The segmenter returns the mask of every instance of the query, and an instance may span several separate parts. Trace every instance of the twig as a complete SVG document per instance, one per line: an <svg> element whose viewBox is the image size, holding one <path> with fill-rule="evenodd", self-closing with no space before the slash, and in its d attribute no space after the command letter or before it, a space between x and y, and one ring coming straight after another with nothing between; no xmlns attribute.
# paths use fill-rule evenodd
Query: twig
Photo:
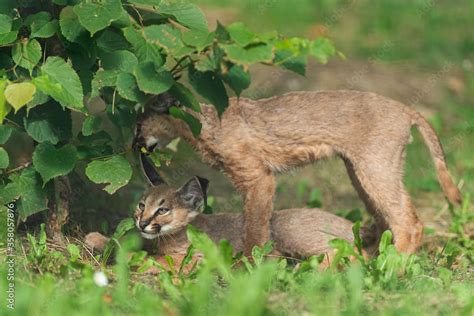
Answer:
<svg viewBox="0 0 474 316"><path fill-rule="evenodd" d="M22 128L22 126L11 120L7 118L5 118L5 122L6 121L10 124L17 128Z"/></svg>
<svg viewBox="0 0 474 316"><path fill-rule="evenodd" d="M138 16L139 20L140 21L138 21L142 28L144 27L143 20L143 18L139 11L138 11L136 6L134 5L128 5L126 6L130 6L135 12Z"/></svg>
<svg viewBox="0 0 474 316"><path fill-rule="evenodd" d="M93 254L88 248L87 246L83 245L82 245L85 250L86 250L89 255L96 263L98 267L101 267L102 266L98 260L97 260Z"/></svg>
<svg viewBox="0 0 474 316"><path fill-rule="evenodd" d="M31 161L27 161L29 162L24 163L21 165L15 168L8 170L4 173L9 174L10 174L21 170L26 168L30 166L32 162Z"/></svg>
<svg viewBox="0 0 474 316"><path fill-rule="evenodd" d="M117 89L114 89L114 91L112 97L112 114L115 114L115 105L116 97Z"/></svg>
<svg viewBox="0 0 474 316"><path fill-rule="evenodd" d="M131 149L127 149L127 150L121 152L108 155L101 156L92 158L90 160L92 161L104 159L112 157L118 155L122 155L128 153L132 151Z"/></svg>
<svg viewBox="0 0 474 316"><path fill-rule="evenodd" d="M184 56L180 58L173 67L170 71L172 74L174 70L176 70L187 57L190 57L188 56Z"/></svg>

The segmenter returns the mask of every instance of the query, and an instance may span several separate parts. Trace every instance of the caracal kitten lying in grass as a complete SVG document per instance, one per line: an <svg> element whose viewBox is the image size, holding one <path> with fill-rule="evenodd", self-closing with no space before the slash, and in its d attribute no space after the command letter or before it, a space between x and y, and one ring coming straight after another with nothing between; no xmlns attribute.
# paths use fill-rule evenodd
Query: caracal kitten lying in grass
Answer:
<svg viewBox="0 0 474 316"><path fill-rule="evenodd" d="M243 215L238 213L224 213L208 215L202 213L205 203L208 180L197 177L191 179L179 189L173 188L162 183L154 170L154 175L148 172L149 178L154 185L146 191L136 208L134 216L136 227L144 238L156 240L159 255L185 255L190 244L186 234L186 226L190 224L204 232L216 243L223 239L228 240L236 252L243 251L244 243L242 231L244 223ZM345 219L318 209L288 209L275 212L271 220L271 238L274 242L274 253L295 258L302 258L314 255L331 254L332 250L328 241L337 238L353 242L352 223ZM91 233L86 236L86 244L100 251L105 245L108 239L98 233Z"/></svg>

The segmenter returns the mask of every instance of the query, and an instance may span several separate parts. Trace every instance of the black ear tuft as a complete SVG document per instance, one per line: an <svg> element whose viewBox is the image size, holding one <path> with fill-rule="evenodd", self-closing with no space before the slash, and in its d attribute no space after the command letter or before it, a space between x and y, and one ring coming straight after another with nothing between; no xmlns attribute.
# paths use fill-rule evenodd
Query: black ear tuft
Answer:
<svg viewBox="0 0 474 316"><path fill-rule="evenodd" d="M195 177L198 181L201 187L202 193L203 191L204 203L205 208L207 205L207 193L209 184L209 180L198 176L195 176Z"/></svg>
<svg viewBox="0 0 474 316"><path fill-rule="evenodd" d="M168 92L164 92L164 93L157 95L150 99L150 100L146 105L145 110L146 108L146 112L151 112L149 111L159 114L169 114L169 109L174 106L179 107L180 103L172 94Z"/></svg>
<svg viewBox="0 0 474 316"><path fill-rule="evenodd" d="M205 206L207 194L206 194L209 181L203 178L197 177L193 177L177 191L177 195L181 202L191 211L197 211L203 206Z"/></svg>
<svg viewBox="0 0 474 316"><path fill-rule="evenodd" d="M151 185L155 186L163 184L166 184L162 177L159 174L152 164L148 159L144 153L140 153L140 159L142 170L144 173L147 179Z"/></svg>

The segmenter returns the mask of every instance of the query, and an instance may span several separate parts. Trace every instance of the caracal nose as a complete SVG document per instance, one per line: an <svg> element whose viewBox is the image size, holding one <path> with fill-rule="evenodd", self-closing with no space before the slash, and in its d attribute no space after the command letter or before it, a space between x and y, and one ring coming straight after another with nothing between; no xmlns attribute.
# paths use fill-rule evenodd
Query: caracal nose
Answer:
<svg viewBox="0 0 474 316"><path fill-rule="evenodd" d="M151 220L140 220L139 225L140 229L143 230L150 224Z"/></svg>

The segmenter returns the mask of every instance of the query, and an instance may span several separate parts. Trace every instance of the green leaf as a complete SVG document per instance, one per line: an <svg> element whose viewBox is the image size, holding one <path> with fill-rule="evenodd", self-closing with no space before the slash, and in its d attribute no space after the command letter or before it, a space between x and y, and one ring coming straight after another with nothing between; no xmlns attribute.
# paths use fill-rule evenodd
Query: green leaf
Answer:
<svg viewBox="0 0 474 316"><path fill-rule="evenodd" d="M0 76L2 76L2 77L6 74L7 70L8 69L12 69L14 66L15 65L12 58L11 59L11 54L7 54L4 52L0 52ZM2 80L4 79L0 78L0 82L2 82Z"/></svg>
<svg viewBox="0 0 474 316"><path fill-rule="evenodd" d="M42 49L40 43L35 39L27 41L21 41L14 45L12 51L12 57L15 63L19 66L29 70L31 74L33 69L37 64L40 60L42 55Z"/></svg>
<svg viewBox="0 0 474 316"><path fill-rule="evenodd" d="M286 38L279 40L274 43L275 48L278 50L284 50L289 51L293 53L295 57L301 55L305 55L309 52L309 48L312 42L308 40L303 38L295 37L291 37L293 38Z"/></svg>
<svg viewBox="0 0 474 316"><path fill-rule="evenodd" d="M92 75L91 68L94 68L95 71L95 66L97 63L98 51L94 44L90 39L82 43L65 43L66 49L66 53L68 57L72 62L73 68L79 72L90 72Z"/></svg>
<svg viewBox="0 0 474 316"><path fill-rule="evenodd" d="M325 38L319 38L311 42L310 49L310 54L317 60L321 63L325 64L328 60L336 54L336 51L334 46L331 41Z"/></svg>
<svg viewBox="0 0 474 316"><path fill-rule="evenodd" d="M4 14L0 14L0 34L8 33L11 31L12 27L12 23L13 19L9 16Z"/></svg>
<svg viewBox="0 0 474 316"><path fill-rule="evenodd" d="M9 157L7 152L4 148L0 147L0 169L4 169L8 167L10 162Z"/></svg>
<svg viewBox="0 0 474 316"><path fill-rule="evenodd" d="M112 87L116 85L117 78L120 73L119 71L115 70L100 70L98 71L97 71L92 81L92 90L90 98L92 99L93 98L99 96L99 92L102 88L107 87Z"/></svg>
<svg viewBox="0 0 474 316"><path fill-rule="evenodd" d="M11 182L4 188L8 193L9 202L20 196L20 200L18 204L18 208L20 219L24 221L29 216L43 210L47 209L47 203L46 192L42 187L40 178L38 173L36 173L34 169L30 167L23 170L20 175L14 174L10 177ZM5 197L4 193L2 197Z"/></svg>
<svg viewBox="0 0 474 316"><path fill-rule="evenodd" d="M7 81L3 79L0 79L0 127L3 122L4 119L8 114L11 110L11 106L6 102L4 91L7 84Z"/></svg>
<svg viewBox="0 0 474 316"><path fill-rule="evenodd" d="M131 3L139 5L143 5L156 6L160 5L160 4L162 0L128 0L129 3Z"/></svg>
<svg viewBox="0 0 474 316"><path fill-rule="evenodd" d="M25 19L25 24L31 29L30 38L48 38L54 35L58 28L58 20L52 20L51 13L43 11L38 13L28 16L26 20Z"/></svg>
<svg viewBox="0 0 474 316"><path fill-rule="evenodd" d="M27 132L34 140L41 143L46 141L54 144L58 144L59 138L55 132L53 126L46 120L27 120L25 116L24 125Z"/></svg>
<svg viewBox="0 0 474 316"><path fill-rule="evenodd" d="M13 13L12 11L18 6L18 2L15 0L3 0L1 1L0 2L0 13L9 14Z"/></svg>
<svg viewBox="0 0 474 316"><path fill-rule="evenodd" d="M220 68L220 64L218 65L216 64L217 60L215 60L213 54L209 55L205 55L201 57L194 65L196 69L202 72L211 71L215 71Z"/></svg>
<svg viewBox="0 0 474 316"><path fill-rule="evenodd" d="M292 52L288 50L277 50L275 54L275 59L274 64L286 69L293 71L303 76L306 74L307 58L306 56L297 56Z"/></svg>
<svg viewBox="0 0 474 316"><path fill-rule="evenodd" d="M111 146L112 140L110 136L103 130L89 136L85 136L81 134L77 135L81 145L77 147L78 153L78 160L89 159L106 156L113 154L113 151Z"/></svg>
<svg viewBox="0 0 474 316"><path fill-rule="evenodd" d="M117 78L116 87L119 95L125 99L135 102L139 102L141 103L145 102L146 97L144 93L139 90L135 77L131 74L126 72L122 72Z"/></svg>
<svg viewBox="0 0 474 316"><path fill-rule="evenodd" d="M198 6L194 4L190 3L182 2L172 3L159 5L158 10L160 14L164 14L173 16L179 23L191 29L194 29L202 31L208 31L208 25L207 20L204 14Z"/></svg>
<svg viewBox="0 0 474 316"><path fill-rule="evenodd" d="M229 105L228 96L223 83L221 79L216 76L213 72L202 72L198 71L193 68L189 68L189 76L190 82L193 87L199 94L205 98L215 106L218 112L219 116L223 113L228 106Z"/></svg>
<svg viewBox="0 0 474 316"><path fill-rule="evenodd" d="M110 121L120 129L128 129L130 133L134 133L131 128L136 122L136 118L137 114L133 107L130 103L120 102L113 107L110 103L107 107L107 115Z"/></svg>
<svg viewBox="0 0 474 316"><path fill-rule="evenodd" d="M354 238L354 244L356 247L359 253L360 254L364 253L362 252L363 242L360 235L360 228L361 224L360 221L358 221L352 225L352 230Z"/></svg>
<svg viewBox="0 0 474 316"><path fill-rule="evenodd" d="M0 31L0 45L6 45L12 43L17 40L19 30L22 25L22 19L18 18L17 18L13 20L12 21L12 25L11 30L10 32L2 33Z"/></svg>
<svg viewBox="0 0 474 316"><path fill-rule="evenodd" d="M392 243L392 233L390 230L386 230L382 235L380 240L379 247L379 252L380 254L384 254Z"/></svg>
<svg viewBox="0 0 474 316"><path fill-rule="evenodd" d="M68 141L72 136L72 122L70 110L64 110L60 105L53 101L48 103L44 106L35 108L31 110L29 116L23 118L25 129L30 136L36 141L40 143L47 141L53 144L55 144L60 141Z"/></svg>
<svg viewBox="0 0 474 316"><path fill-rule="evenodd" d="M161 47L156 44L147 41L144 36L143 32L139 31L132 27L128 27L123 30L124 35L127 40L133 47L134 52L138 58L139 62L153 62L156 67L160 67L164 64L165 60L163 55Z"/></svg>
<svg viewBox="0 0 474 316"><path fill-rule="evenodd" d="M215 33L213 32L210 33L192 29L182 34L182 39L185 44L194 47L200 52L211 45L212 45L213 41L215 37Z"/></svg>
<svg viewBox="0 0 474 316"><path fill-rule="evenodd" d="M3 205L14 201L19 198L18 186L16 182L11 182L5 185L0 185L0 203ZM15 180L19 177L17 174L13 174L8 178L11 180Z"/></svg>
<svg viewBox="0 0 474 316"><path fill-rule="evenodd" d="M183 57L189 56L193 54L195 50L194 48L187 46L184 45L180 47L180 48L172 52L173 57L177 59L179 59Z"/></svg>
<svg viewBox="0 0 474 316"><path fill-rule="evenodd" d="M244 70L243 66L239 65L232 65L232 66L227 73L223 74L222 79L233 89L237 96L240 96L243 90L247 89L250 85L251 81L250 74L249 72Z"/></svg>
<svg viewBox="0 0 474 316"><path fill-rule="evenodd" d="M232 40L233 40L239 45L244 47L252 43L256 40L256 35L251 31L247 28L247 26L240 22L236 22L226 27L226 29L228 32Z"/></svg>
<svg viewBox="0 0 474 316"><path fill-rule="evenodd" d="M199 103L194 96L190 90L179 82L175 82L174 84L169 91L177 100L179 100L182 105L191 109L196 112L201 112L201 108Z"/></svg>
<svg viewBox="0 0 474 316"><path fill-rule="evenodd" d="M145 63L142 63L137 66L134 73L136 77L138 85L141 91L151 94L158 94L162 93L166 91L172 86L174 81L172 76L169 71L163 70L156 71L153 63L149 62Z"/></svg>
<svg viewBox="0 0 474 316"><path fill-rule="evenodd" d="M261 62L272 62L274 56L273 51L273 46L266 44L262 44L254 45L244 48L238 45L234 44L222 44L221 46L224 50L227 55L227 58L233 63L246 65Z"/></svg>
<svg viewBox="0 0 474 316"><path fill-rule="evenodd" d="M69 253L70 257L70 261L75 262L73 261L77 261L80 257L81 259L81 251L78 246L77 246L74 244L68 244L67 247L67 249Z"/></svg>
<svg viewBox="0 0 474 316"><path fill-rule="evenodd" d="M41 72L43 76L34 79L33 81L37 88L57 101L63 106L67 107L74 110L79 110L84 108L83 99L83 91L81 82L77 74L72 67L61 58L59 57L49 57L41 68Z"/></svg>
<svg viewBox="0 0 474 316"><path fill-rule="evenodd" d="M110 194L114 193L120 188L124 186L128 183L131 178L132 174L132 169L129 163L122 155L116 155L111 158L104 160L98 161L100 160L93 161L89 163L85 171L88 178L95 183L99 184L104 183L108 183L108 185L103 189Z"/></svg>
<svg viewBox="0 0 474 316"><path fill-rule="evenodd" d="M36 91L36 87L30 82L24 82L20 83L11 84L7 86L4 92L5 97L9 104L14 108L16 112L22 107L32 100L34 95Z"/></svg>
<svg viewBox="0 0 474 316"><path fill-rule="evenodd" d="M49 96L45 94L39 90L37 90L33 97L33 98L27 105L27 111L28 111L39 105L43 104L50 100Z"/></svg>
<svg viewBox="0 0 474 316"><path fill-rule="evenodd" d="M104 51L111 52L124 50L128 50L130 48L130 44L127 41L122 34L119 34L107 28L99 37L97 40L97 47Z"/></svg>
<svg viewBox="0 0 474 316"><path fill-rule="evenodd" d="M12 133L13 129L11 126L7 125L0 125L0 144L2 145L6 143L10 137Z"/></svg>
<svg viewBox="0 0 474 316"><path fill-rule="evenodd" d="M102 258L103 262L106 262L116 247L118 246L116 241L122 238L129 231L135 228L135 222L133 218L128 218L121 220L112 236L106 245L103 251Z"/></svg>
<svg viewBox="0 0 474 316"><path fill-rule="evenodd" d="M76 149L73 145L69 144L57 149L49 143L42 143L37 145L33 154L33 164L35 168L40 174L43 180L44 185L50 180L55 177L67 175L74 169L77 158L77 153Z"/></svg>
<svg viewBox="0 0 474 316"><path fill-rule="evenodd" d="M106 52L100 54L101 62L102 67L106 70L117 70L125 72L132 72L138 64L137 58L132 52L125 50L120 50L122 51Z"/></svg>
<svg viewBox="0 0 474 316"><path fill-rule="evenodd" d="M229 33L223 25L218 21L217 20L217 25L215 31L214 31L219 42L227 42L231 40Z"/></svg>
<svg viewBox="0 0 474 316"><path fill-rule="evenodd" d="M93 3L89 2L82 2L74 7L74 13L77 15L82 26L88 30L92 35L108 26L114 21L120 18L123 12L122 4L120 0L102 0L101 2L97 2Z"/></svg>
<svg viewBox="0 0 474 316"><path fill-rule="evenodd" d="M18 31L16 30L8 33L0 34L0 45L5 45L9 44L13 42L17 39L18 33Z"/></svg>
<svg viewBox="0 0 474 316"><path fill-rule="evenodd" d="M60 14L59 24L61 29L61 32L66 39L71 42L81 43L86 42L89 38L89 33L79 22L78 16L74 12L72 7L68 6L63 9Z"/></svg>
<svg viewBox="0 0 474 316"><path fill-rule="evenodd" d="M146 40L163 48L169 53L173 53L181 49L184 45L181 39L181 31L178 29L168 24L162 24L158 25L152 25L144 28L144 32Z"/></svg>
<svg viewBox="0 0 474 316"><path fill-rule="evenodd" d="M85 136L89 136L96 133L100 131L102 120L100 117L96 116L88 116L84 121L82 127L82 134Z"/></svg>
<svg viewBox="0 0 474 316"><path fill-rule="evenodd" d="M19 208L20 219L24 220L29 216L43 210L47 209L47 203L46 192L42 189L41 184L38 173L35 172L32 168L28 168L23 171L20 177L18 187L19 185L19 192L21 198Z"/></svg>
<svg viewBox="0 0 474 316"><path fill-rule="evenodd" d="M186 122L190 128L192 132L195 137L199 136L200 132L202 128L202 125L199 120L190 114L184 111L180 108L175 107L171 107L169 111L172 116L176 118L180 119Z"/></svg>

